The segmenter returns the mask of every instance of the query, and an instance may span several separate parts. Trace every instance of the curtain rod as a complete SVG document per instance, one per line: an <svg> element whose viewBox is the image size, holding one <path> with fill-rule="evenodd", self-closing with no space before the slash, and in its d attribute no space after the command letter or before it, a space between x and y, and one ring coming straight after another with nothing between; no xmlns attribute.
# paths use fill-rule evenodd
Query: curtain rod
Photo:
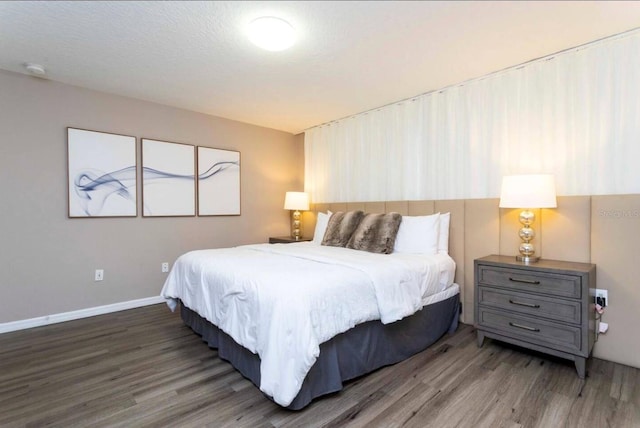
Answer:
<svg viewBox="0 0 640 428"><path fill-rule="evenodd" d="M331 120L305 129L301 132L305 132L312 129L326 126L367 114L372 112L381 110L392 105L399 105L409 101L415 101L420 98L436 93L441 93L455 87L462 87L471 83L495 77L510 71L524 68L538 62L553 60L558 56L572 52L580 51L597 45L631 36L636 32L640 33L640 26L636 28L612 35L603 37L583 44L565 49L512 66L495 71L481 76L468 79L464 81L426 92L410 97L396 101L337 119Z"/></svg>

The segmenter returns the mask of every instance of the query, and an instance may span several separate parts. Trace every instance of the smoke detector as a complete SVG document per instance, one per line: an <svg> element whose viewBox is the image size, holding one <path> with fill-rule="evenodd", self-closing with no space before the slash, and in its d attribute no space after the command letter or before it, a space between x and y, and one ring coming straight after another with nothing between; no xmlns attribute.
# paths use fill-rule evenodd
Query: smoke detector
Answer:
<svg viewBox="0 0 640 428"><path fill-rule="evenodd" d="M32 75L41 77L45 75L46 74L46 70L45 69L42 65L34 63L25 63L24 66L27 71Z"/></svg>

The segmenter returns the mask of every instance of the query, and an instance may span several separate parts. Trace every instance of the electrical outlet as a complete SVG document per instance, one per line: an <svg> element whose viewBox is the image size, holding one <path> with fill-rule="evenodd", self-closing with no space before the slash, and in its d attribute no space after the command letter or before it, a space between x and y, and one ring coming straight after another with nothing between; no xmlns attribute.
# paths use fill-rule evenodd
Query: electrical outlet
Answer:
<svg viewBox="0 0 640 428"><path fill-rule="evenodd" d="M96 269L95 272L94 281L102 281L104 278L104 270L102 269Z"/></svg>
<svg viewBox="0 0 640 428"><path fill-rule="evenodd" d="M608 306L609 302L608 297L608 290L600 289L596 289L596 295L595 293L596 300L596 304L598 304L602 307L604 308L604 307Z"/></svg>
<svg viewBox="0 0 640 428"><path fill-rule="evenodd" d="M164 274L165 273L169 272L169 263L167 262L163 262L161 265L161 270Z"/></svg>

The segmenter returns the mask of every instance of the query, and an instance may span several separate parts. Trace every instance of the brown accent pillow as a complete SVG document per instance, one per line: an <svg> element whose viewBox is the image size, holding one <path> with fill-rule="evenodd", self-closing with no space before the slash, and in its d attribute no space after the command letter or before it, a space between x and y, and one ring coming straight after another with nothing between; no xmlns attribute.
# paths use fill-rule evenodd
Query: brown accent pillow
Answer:
<svg viewBox="0 0 640 428"><path fill-rule="evenodd" d="M347 244L347 248L366 251L374 253L387 254L392 253L402 217L399 213L394 213L384 214L366 214L349 240Z"/></svg>
<svg viewBox="0 0 640 428"><path fill-rule="evenodd" d="M364 211L350 211L348 212L336 212L332 214L329 220L321 245L339 247L345 247L364 215Z"/></svg>

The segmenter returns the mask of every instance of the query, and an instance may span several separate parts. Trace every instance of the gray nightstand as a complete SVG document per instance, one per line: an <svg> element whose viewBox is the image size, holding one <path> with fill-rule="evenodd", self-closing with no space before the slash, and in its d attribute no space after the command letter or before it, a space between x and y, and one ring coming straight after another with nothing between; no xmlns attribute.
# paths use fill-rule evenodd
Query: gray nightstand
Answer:
<svg viewBox="0 0 640 428"><path fill-rule="evenodd" d="M584 379L586 361L592 350L596 337L595 304L594 299L596 284L596 266L592 264L540 259L538 263L528 264L516 261L515 257L491 255L474 261L475 279L475 326L477 330L478 346L482 346L485 336L574 361L579 377Z"/></svg>
<svg viewBox="0 0 640 428"><path fill-rule="evenodd" d="M271 237L269 238L269 242L270 244L281 243L288 243L303 242L307 242L313 240L310 238L301 238L297 241L293 238L289 236L281 236L279 237Z"/></svg>

